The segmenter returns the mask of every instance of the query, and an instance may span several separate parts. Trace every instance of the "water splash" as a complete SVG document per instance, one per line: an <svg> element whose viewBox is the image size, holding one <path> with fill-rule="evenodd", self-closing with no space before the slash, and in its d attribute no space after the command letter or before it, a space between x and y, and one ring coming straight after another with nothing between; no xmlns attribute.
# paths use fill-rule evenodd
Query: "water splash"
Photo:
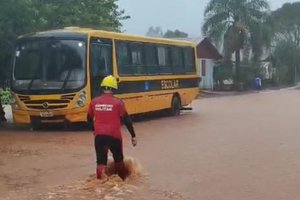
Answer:
<svg viewBox="0 0 300 200"><path fill-rule="evenodd" d="M91 175L85 180L76 182L72 184L68 185L64 185L56 188L49 193L40 195L39 198L44 200L48 199L63 200L69 200L93 199L116 200L131 199L127 198L138 189L141 183L142 167L140 163L135 159L131 157L125 157L124 161L126 168L130 171L128 178L124 181L117 175L109 172L114 172L114 162L110 158L107 166L108 178L100 180L97 179L95 174Z"/></svg>
<svg viewBox="0 0 300 200"><path fill-rule="evenodd" d="M135 159L132 157L125 157L124 160L125 166L129 172L128 180L129 179L131 180L139 177L143 174L142 173L143 170L141 164ZM113 162L112 158L109 158L107 167L106 172L108 176L110 176L114 174L115 172L114 162Z"/></svg>

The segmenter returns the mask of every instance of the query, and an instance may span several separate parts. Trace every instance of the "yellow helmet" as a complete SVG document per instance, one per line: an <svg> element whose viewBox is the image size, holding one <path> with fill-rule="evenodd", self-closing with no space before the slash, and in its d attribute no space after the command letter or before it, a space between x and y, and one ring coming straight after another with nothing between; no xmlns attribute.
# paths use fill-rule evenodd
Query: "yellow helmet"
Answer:
<svg viewBox="0 0 300 200"><path fill-rule="evenodd" d="M110 76L107 76L102 80L101 87L108 87L116 89L118 89L118 87L117 80L112 75L108 75Z"/></svg>

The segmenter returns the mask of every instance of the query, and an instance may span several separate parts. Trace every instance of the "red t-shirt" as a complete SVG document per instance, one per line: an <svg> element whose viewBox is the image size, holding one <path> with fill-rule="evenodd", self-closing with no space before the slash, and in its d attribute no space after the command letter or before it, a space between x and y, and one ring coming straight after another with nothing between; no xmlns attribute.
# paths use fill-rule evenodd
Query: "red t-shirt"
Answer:
<svg viewBox="0 0 300 200"><path fill-rule="evenodd" d="M121 118L125 115L126 111L125 107L122 101L114 97L113 94L109 93L104 93L106 94L103 94L99 97L93 99L90 104L89 109L89 117L93 118L94 124L94 135L105 135L113 137L122 140L121 130Z"/></svg>

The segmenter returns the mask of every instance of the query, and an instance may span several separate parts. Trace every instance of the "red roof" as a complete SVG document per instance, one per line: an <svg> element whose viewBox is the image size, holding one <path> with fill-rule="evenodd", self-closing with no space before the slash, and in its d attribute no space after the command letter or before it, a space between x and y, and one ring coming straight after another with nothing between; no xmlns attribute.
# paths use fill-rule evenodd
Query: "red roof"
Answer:
<svg viewBox="0 0 300 200"><path fill-rule="evenodd" d="M223 57L218 51L216 47L210 42L208 38L204 38L197 46L197 58L201 58L212 59L219 60L223 58Z"/></svg>

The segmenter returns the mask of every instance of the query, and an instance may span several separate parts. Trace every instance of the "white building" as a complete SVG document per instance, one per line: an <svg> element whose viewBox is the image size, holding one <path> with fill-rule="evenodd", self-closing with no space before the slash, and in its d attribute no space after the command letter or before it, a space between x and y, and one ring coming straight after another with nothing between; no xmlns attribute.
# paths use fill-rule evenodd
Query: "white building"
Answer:
<svg viewBox="0 0 300 200"><path fill-rule="evenodd" d="M210 42L208 38L205 38L197 42L197 60L199 67L199 76L200 76L202 80L200 83L200 88L209 90L213 90L214 88L214 70L216 65L216 61L221 60L223 57L218 51L216 47Z"/></svg>

